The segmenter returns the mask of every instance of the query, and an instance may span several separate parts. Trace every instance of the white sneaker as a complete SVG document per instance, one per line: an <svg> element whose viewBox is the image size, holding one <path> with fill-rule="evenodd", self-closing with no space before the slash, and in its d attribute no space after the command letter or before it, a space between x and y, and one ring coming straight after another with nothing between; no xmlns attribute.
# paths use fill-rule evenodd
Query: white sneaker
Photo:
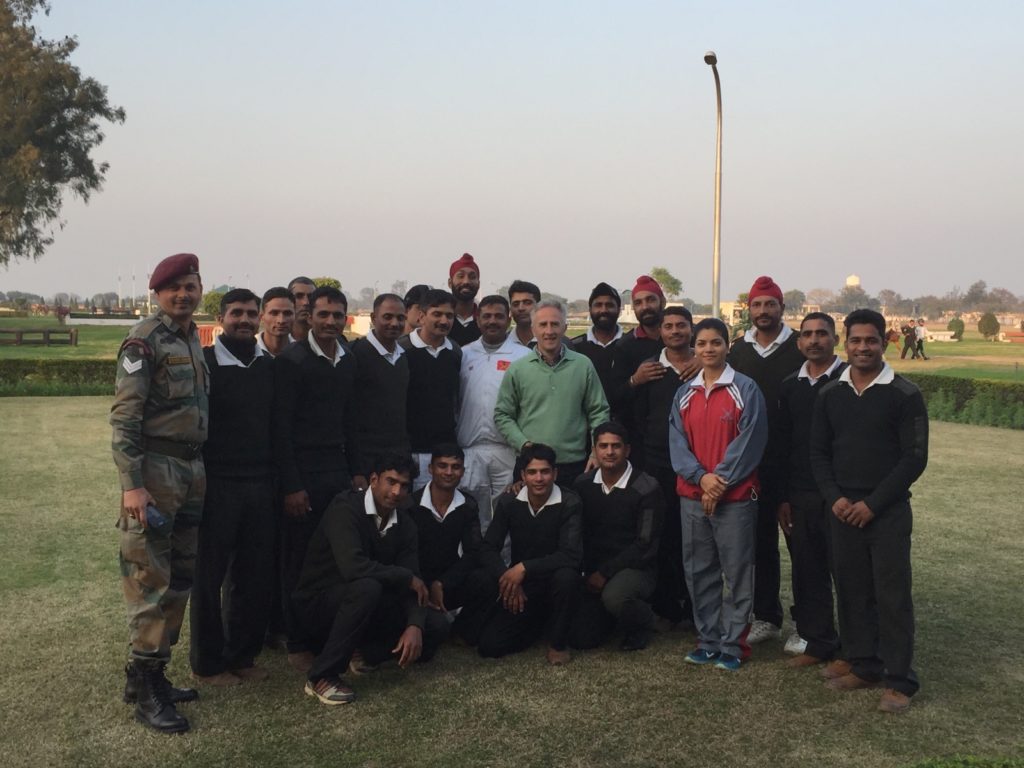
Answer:
<svg viewBox="0 0 1024 768"><path fill-rule="evenodd" d="M755 619L752 623L747 638L747 642L752 645L771 639L778 638L781 636L781 628L776 626L769 622Z"/></svg>
<svg viewBox="0 0 1024 768"><path fill-rule="evenodd" d="M807 641L800 636L797 632L793 632L786 641L784 648L784 652L795 656L803 654L806 650L807 646Z"/></svg>

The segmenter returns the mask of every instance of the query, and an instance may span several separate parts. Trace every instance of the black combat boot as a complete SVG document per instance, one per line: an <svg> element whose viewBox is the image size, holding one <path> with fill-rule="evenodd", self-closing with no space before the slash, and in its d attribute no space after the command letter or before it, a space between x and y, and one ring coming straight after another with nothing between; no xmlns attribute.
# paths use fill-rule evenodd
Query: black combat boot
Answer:
<svg viewBox="0 0 1024 768"><path fill-rule="evenodd" d="M160 671L162 682L170 691L170 699L173 704L186 703L199 699L199 693L196 689L174 687L166 677L166 664L161 662ZM125 666L126 680L123 697L124 703L136 703L140 681L139 674L134 665L130 662Z"/></svg>
<svg viewBox="0 0 1024 768"><path fill-rule="evenodd" d="M183 733L188 731L190 727L187 719L178 713L170 699L169 691L170 687L165 679L159 662L144 662L136 661L132 663L138 681L135 717L138 721L162 733Z"/></svg>

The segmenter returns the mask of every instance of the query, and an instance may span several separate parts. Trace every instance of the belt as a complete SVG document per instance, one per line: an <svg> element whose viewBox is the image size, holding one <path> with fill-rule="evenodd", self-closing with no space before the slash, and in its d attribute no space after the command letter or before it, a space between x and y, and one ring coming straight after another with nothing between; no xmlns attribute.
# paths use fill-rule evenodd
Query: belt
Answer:
<svg viewBox="0 0 1024 768"><path fill-rule="evenodd" d="M201 457L202 443L183 442L148 436L143 436L142 441L144 450L184 460L192 460Z"/></svg>

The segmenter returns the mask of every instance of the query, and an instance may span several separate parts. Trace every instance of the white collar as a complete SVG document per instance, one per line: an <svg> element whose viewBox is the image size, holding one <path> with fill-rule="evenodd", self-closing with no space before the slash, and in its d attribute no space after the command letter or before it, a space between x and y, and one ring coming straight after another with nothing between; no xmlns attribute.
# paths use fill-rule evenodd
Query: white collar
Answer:
<svg viewBox="0 0 1024 768"><path fill-rule="evenodd" d="M400 357L405 351L401 345L396 343L394 351L388 351L376 337L373 329L370 329L366 335L367 340L389 364L395 365Z"/></svg>
<svg viewBox="0 0 1024 768"><path fill-rule="evenodd" d="M456 314L456 320L464 327L468 326L475 321L475 315L471 315L464 318Z"/></svg>
<svg viewBox="0 0 1024 768"><path fill-rule="evenodd" d="M730 385L734 383L735 372L733 368L727 363L722 373L713 386L714 387ZM702 368L700 373L695 376L689 383L690 388L701 388L708 389L704 381L704 372Z"/></svg>
<svg viewBox="0 0 1024 768"><path fill-rule="evenodd" d="M397 515L397 510L393 510L387 520L383 529L379 527L379 518L371 490L367 489L364 493L364 507L367 515L374 517L374 524L379 536L383 537L392 526L397 524L398 520Z"/></svg>
<svg viewBox="0 0 1024 768"><path fill-rule="evenodd" d="M256 358L262 356L264 353L259 343L255 347L253 360L247 365L241 362L223 343L219 334L214 343L214 349L216 362L220 366L235 366L244 368L248 368Z"/></svg>
<svg viewBox="0 0 1024 768"><path fill-rule="evenodd" d="M274 356L265 344L263 340L263 332L259 332L256 337L257 348L262 351L262 353L266 354L274 358Z"/></svg>
<svg viewBox="0 0 1024 768"><path fill-rule="evenodd" d="M811 386L815 386L821 379L829 376L842 364L842 360L838 356L834 356L832 363L822 374L816 377L812 377L809 372L808 361L805 360L798 372L797 379L809 379Z"/></svg>
<svg viewBox="0 0 1024 768"><path fill-rule="evenodd" d="M524 483L524 486L516 496L517 500L526 502L528 508L532 516L535 518L548 506L558 504L562 502L562 496L560 488L557 484L553 485L550 495L543 505L538 510L534 511L529 501L528 492L527 488Z"/></svg>
<svg viewBox="0 0 1024 768"><path fill-rule="evenodd" d="M429 510L435 519L439 522L443 522L444 517L436 509L433 504L430 492L432 481L428 481L427 485L424 488L422 497L420 503L421 506ZM446 512L445 516L453 510L461 506L465 503L465 497L456 487L453 498Z"/></svg>
<svg viewBox="0 0 1024 768"><path fill-rule="evenodd" d="M314 334L311 330L307 338L311 348L315 354L331 362L332 366L336 366L338 362L346 353L345 349L341 342L340 338L336 340L336 347L333 359L327 356L316 341Z"/></svg>
<svg viewBox="0 0 1024 768"><path fill-rule="evenodd" d="M871 386L891 384L894 379L895 373L888 363L883 361L883 367L877 376L862 390L858 392L851 379L852 366L847 366L840 375L839 380L849 385L857 396L862 396Z"/></svg>
<svg viewBox="0 0 1024 768"><path fill-rule="evenodd" d="M667 348L663 347L659 356L658 362L667 368L671 368L678 376L681 372L669 359L667 355Z"/></svg>
<svg viewBox="0 0 1024 768"><path fill-rule="evenodd" d="M594 483L601 485L602 492L606 495L610 494L612 490L616 488L621 489L626 489L629 480L633 469L631 463L627 461L627 465L625 470L619 479L612 486L608 486L604 483L601 469L600 468L595 472Z"/></svg>
<svg viewBox="0 0 1024 768"><path fill-rule="evenodd" d="M442 344L438 347L431 347L420 337L420 329L417 328L409 334L410 342L414 347L427 350L434 358L438 357L441 351L446 349L449 350L454 349L451 340L446 336Z"/></svg>
<svg viewBox="0 0 1024 768"><path fill-rule="evenodd" d="M593 326L587 329L586 340L603 348L606 348L622 337L623 333L622 328L616 323L616 334L611 340L606 343L603 343L597 339L593 332Z"/></svg>
<svg viewBox="0 0 1024 768"><path fill-rule="evenodd" d="M766 357L776 350L780 346L792 335L793 331L784 321L780 332L776 338L766 347L762 347L756 339L756 326L747 330L744 335L744 340L749 342L753 345L756 352L762 357Z"/></svg>

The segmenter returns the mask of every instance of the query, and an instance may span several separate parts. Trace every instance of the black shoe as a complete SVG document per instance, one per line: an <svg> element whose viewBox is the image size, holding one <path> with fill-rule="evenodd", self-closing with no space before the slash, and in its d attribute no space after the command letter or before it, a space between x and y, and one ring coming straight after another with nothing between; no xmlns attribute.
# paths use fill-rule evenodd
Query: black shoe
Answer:
<svg viewBox="0 0 1024 768"><path fill-rule="evenodd" d="M170 698L170 687L163 675L162 665L158 662L135 662L133 666L139 683L135 711L136 720L161 733L175 734L187 732L190 728L188 720L178 713Z"/></svg>
<svg viewBox="0 0 1024 768"><path fill-rule="evenodd" d="M193 702L199 698L199 693L196 689L174 687L166 677L165 672L166 664L160 664L161 684L166 686L169 691L169 697L172 704ZM124 703L136 703L138 695L139 684L139 674L132 663L128 663L125 668L126 680L123 698Z"/></svg>

